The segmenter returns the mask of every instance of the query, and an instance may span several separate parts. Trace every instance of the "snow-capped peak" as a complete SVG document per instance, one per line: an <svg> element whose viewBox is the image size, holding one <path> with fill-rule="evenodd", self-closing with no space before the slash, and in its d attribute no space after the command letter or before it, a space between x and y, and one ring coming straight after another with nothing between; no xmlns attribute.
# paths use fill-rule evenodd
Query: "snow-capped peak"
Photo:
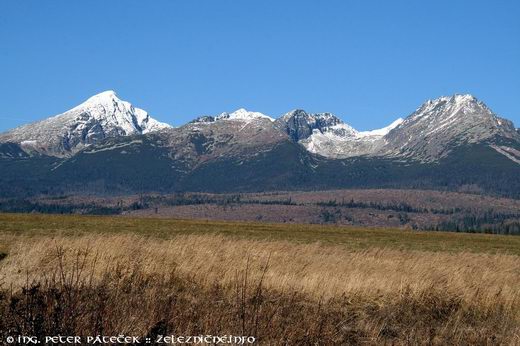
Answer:
<svg viewBox="0 0 520 346"><path fill-rule="evenodd" d="M94 102L99 103L107 100L111 100L116 99L120 101L115 91L111 90L106 90L90 97L86 102Z"/></svg>
<svg viewBox="0 0 520 346"><path fill-rule="evenodd" d="M514 139L518 137L511 122L496 115L482 102L470 94L456 94L451 96L445 96L426 102L404 120L402 124L394 131L389 132L385 139L387 141L386 152L391 155L398 155L411 157L425 161L435 161L447 155L456 145L479 143L498 137Z"/></svg>
<svg viewBox="0 0 520 346"><path fill-rule="evenodd" d="M171 127L168 125L160 122L150 117L146 111L132 106L129 102L119 99L114 91L108 90L91 97L84 102L66 112L44 120L16 128L1 136L10 141L18 143L30 144L36 150L47 154L60 156L75 152L86 146L97 142L105 138L147 133Z"/></svg>
<svg viewBox="0 0 520 346"><path fill-rule="evenodd" d="M103 107L106 109L112 109L117 108L121 110L129 110L133 107L130 103L119 99L115 91L111 90L108 90L92 96L82 103L66 112L67 113L72 111L83 110L88 110Z"/></svg>
<svg viewBox="0 0 520 346"><path fill-rule="evenodd" d="M456 94L451 97L451 98L457 102L478 102L477 98L470 94Z"/></svg>
<svg viewBox="0 0 520 346"><path fill-rule="evenodd" d="M276 121L271 117L259 112L249 111L243 108L240 108L235 111L230 113L228 112L224 112L216 116L209 116L207 115L201 116L190 122L192 123L207 124L213 123L217 121L228 120L236 120L249 122L250 121L262 119L266 119L272 122Z"/></svg>
<svg viewBox="0 0 520 346"><path fill-rule="evenodd" d="M471 111L480 108L484 109L490 112L486 105L470 94L455 94L451 96L442 96L438 98L429 100L419 107L415 112L415 116L421 116L430 112L434 110L442 108L443 112L447 109L450 110L450 109L454 111L465 110Z"/></svg>
<svg viewBox="0 0 520 346"><path fill-rule="evenodd" d="M453 94L455 95L447 96L442 96L435 99L428 100L427 103L451 102L453 103L478 102L477 98L470 94Z"/></svg>
<svg viewBox="0 0 520 346"><path fill-rule="evenodd" d="M130 111L132 107L133 108L131 104L125 101L119 99L114 91L108 90L95 95L89 98L85 101L77 106L64 113L59 116L66 114L70 112L83 111L92 111L96 114L93 115L104 115L113 112L117 110L124 112ZM105 110L100 112L95 110Z"/></svg>
<svg viewBox="0 0 520 346"><path fill-rule="evenodd" d="M165 123L160 122L150 117L148 113L144 110L136 107L126 101L121 100L113 90L107 90L91 97L84 102L63 114L72 113L87 113L94 118L107 123L107 124L119 127L127 134L139 133L144 134L166 128L172 127Z"/></svg>
<svg viewBox="0 0 520 346"><path fill-rule="evenodd" d="M215 120L221 120L225 119L232 120L236 119L245 120L259 119L260 118L267 119L271 121L274 121L274 119L264 114L259 112L249 111L243 108L241 108L231 113L225 112L215 117Z"/></svg>

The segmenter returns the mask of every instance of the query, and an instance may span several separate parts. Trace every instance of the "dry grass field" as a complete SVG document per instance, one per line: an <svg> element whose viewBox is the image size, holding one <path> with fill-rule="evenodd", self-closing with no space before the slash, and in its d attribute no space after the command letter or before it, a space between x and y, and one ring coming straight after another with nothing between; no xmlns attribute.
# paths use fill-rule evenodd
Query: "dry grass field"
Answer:
<svg viewBox="0 0 520 346"><path fill-rule="evenodd" d="M0 247L7 256L0 262L0 339L12 334L31 335L90 335L94 334L155 336L159 334L194 335L254 335L260 345L411 344L457 345L520 345L520 237L325 226L211 222L140 218L0 214Z"/></svg>

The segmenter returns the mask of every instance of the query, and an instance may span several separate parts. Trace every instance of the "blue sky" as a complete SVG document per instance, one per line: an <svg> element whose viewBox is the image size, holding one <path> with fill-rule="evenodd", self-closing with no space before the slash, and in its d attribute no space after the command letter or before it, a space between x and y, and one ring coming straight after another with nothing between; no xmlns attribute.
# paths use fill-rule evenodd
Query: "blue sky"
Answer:
<svg viewBox="0 0 520 346"><path fill-rule="evenodd" d="M471 93L488 104L495 112L520 124L520 1L369 1L227 1L160 1L93 1L0 1L0 131L65 111L100 91L112 89L121 97L146 110L160 120L180 125L202 114L215 114L243 107L276 116L295 108L302 108L311 112L331 111L360 130L382 127L398 117L406 116L427 99L455 93Z"/></svg>

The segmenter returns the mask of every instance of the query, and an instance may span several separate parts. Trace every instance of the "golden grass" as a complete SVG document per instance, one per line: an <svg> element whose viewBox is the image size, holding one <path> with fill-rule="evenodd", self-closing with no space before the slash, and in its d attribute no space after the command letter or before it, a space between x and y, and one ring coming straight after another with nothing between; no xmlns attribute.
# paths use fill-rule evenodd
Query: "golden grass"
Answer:
<svg viewBox="0 0 520 346"><path fill-rule="evenodd" d="M469 253L449 253L379 249L352 251L339 246L327 246L319 244L296 244L285 241L265 241L232 239L217 235L187 235L168 240L160 240L131 235L105 236L94 235L74 238L42 238L27 240L13 244L10 254L2 263L0 274L9 285L20 286L26 283L27 274L33 279L48 274L56 265L56 249L65 249L70 256L78 250L88 250L87 267L96 267L96 276L102 275L108 265L116 263L128 269L138 264L145 274L156 275L166 275L172 271L189 275L205 286L214 283L229 284L236 279L237 270L242 270L249 265L249 275L253 281L263 275L263 268L267 263L268 269L263 282L267 287L278 290L292 290L304 293L313 299L330 298L343 294L352 295L361 294L375 297L383 295L390 296L406 287L417 295L426 290L436 289L459 296L468 302L476 297L491 302L493 297L500 296L511 304L520 302L520 260L519 256ZM69 258L66 263L74 263L73 258Z"/></svg>
<svg viewBox="0 0 520 346"><path fill-rule="evenodd" d="M256 335L261 344L315 345L348 344L520 344L520 259L516 237L439 233L416 233L411 231L290 225L135 219L112 217L77 217L0 214L0 242L9 256L0 261L0 322L0 339L9 330L28 335L61 333L71 335L91 333L146 335L151 333Z"/></svg>
<svg viewBox="0 0 520 346"><path fill-rule="evenodd" d="M520 255L520 237L480 234L416 231L398 229L370 228L346 226L303 225L297 224L274 224L243 222L226 222L195 220L160 219L105 216L15 214L0 214L0 251L8 251L12 236L36 237L47 236L74 236L96 234L135 234L165 239L169 239L181 235L189 235L216 234L229 236L238 239L246 239L280 241L287 241L295 243L312 243L319 242L326 245L339 245L354 250L359 250L379 248L401 250L411 250L445 252L495 253Z"/></svg>

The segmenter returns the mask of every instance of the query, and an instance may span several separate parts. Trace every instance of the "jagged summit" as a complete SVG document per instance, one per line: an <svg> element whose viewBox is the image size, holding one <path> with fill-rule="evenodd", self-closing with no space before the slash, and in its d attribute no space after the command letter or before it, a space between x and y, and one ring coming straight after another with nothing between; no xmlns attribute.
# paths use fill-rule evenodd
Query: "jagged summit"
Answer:
<svg viewBox="0 0 520 346"><path fill-rule="evenodd" d="M470 94L456 94L451 96L444 96L433 100L429 100L419 107L415 112L408 116L396 130L391 132L385 137L387 141L386 152L395 155L418 158L424 161L434 161L447 155L454 146L482 142L498 137L504 138L517 139L518 135L511 121L499 117L490 110L488 106Z"/></svg>
<svg viewBox="0 0 520 346"><path fill-rule="evenodd" d="M437 131L440 129L453 127L460 128L466 125L468 126L486 123L485 125L489 125L496 130L510 132L510 127L513 127L511 122L505 119L499 117L485 104L472 95L468 94L455 94L451 96L443 96L433 100L429 100L419 107L416 111L406 118L404 122L406 125L427 123L431 130Z"/></svg>
<svg viewBox="0 0 520 346"><path fill-rule="evenodd" d="M310 124L315 124L318 126L329 126L333 125L344 122L332 113L328 112L314 113L309 113L302 109L295 109L286 113L279 118L279 120L287 122L292 120L290 119L304 120Z"/></svg>
<svg viewBox="0 0 520 346"><path fill-rule="evenodd" d="M191 123L212 123L216 121L223 120L234 120L249 121L261 119L266 119L272 122L276 121L271 117L259 112L249 111L244 108L240 108L235 111L230 113L228 112L224 112L216 116L201 116L192 121Z"/></svg>
<svg viewBox="0 0 520 346"><path fill-rule="evenodd" d="M24 149L31 150L51 155L60 156L75 152L88 145L93 144L105 138L147 133L170 127L169 125L160 122L150 117L148 113L140 108L136 108L128 102L119 99L114 91L110 90L102 92L91 97L84 102L64 113L33 123L24 125L0 135L0 141L19 143Z"/></svg>
<svg viewBox="0 0 520 346"><path fill-rule="evenodd" d="M486 105L471 94L455 94L450 96L442 96L438 98L429 100L424 103L414 112L416 116L420 116L437 109L441 110L443 112L447 110L457 111L461 110L465 111L470 110L474 110L478 108L486 109L487 111L491 112Z"/></svg>
<svg viewBox="0 0 520 346"><path fill-rule="evenodd" d="M323 132L332 127L338 125L345 125L343 130L347 132L353 130L351 127L343 123L343 121L331 113L308 113L301 109L295 109L285 114L275 121L285 127L287 133L293 141L298 141L303 140L311 136L315 130Z"/></svg>
<svg viewBox="0 0 520 346"><path fill-rule="evenodd" d="M277 120L284 123L288 126L288 133L298 141L317 133L329 133L341 137L355 138L374 137L381 137L385 135L390 131L401 124L404 120L400 118L396 120L389 125L380 129L365 131L359 131L343 121L332 113L308 113L300 109L296 109L285 114Z"/></svg>
<svg viewBox="0 0 520 346"><path fill-rule="evenodd" d="M231 119L235 119L250 120L262 118L263 119L267 119L273 121L274 121L274 119L264 114L259 112L249 111L243 108L241 108L231 113L227 113L227 112L222 113L216 117L216 120Z"/></svg>
<svg viewBox="0 0 520 346"><path fill-rule="evenodd" d="M297 109L285 114L277 120L285 126L287 132L291 139L303 145L308 151L328 157L337 158L345 158L354 156L367 155L374 153L384 144L382 138L393 129L401 124L403 120L399 119L395 121L387 127L381 129L369 131L358 131L348 124L343 121L332 113L308 113L303 110Z"/></svg>
<svg viewBox="0 0 520 346"><path fill-rule="evenodd" d="M426 102L428 103L432 103L444 101L445 102L453 102L457 103L466 102L479 102L477 98L471 94L459 94L457 93L452 95L446 96L441 96L435 99L431 99Z"/></svg>

